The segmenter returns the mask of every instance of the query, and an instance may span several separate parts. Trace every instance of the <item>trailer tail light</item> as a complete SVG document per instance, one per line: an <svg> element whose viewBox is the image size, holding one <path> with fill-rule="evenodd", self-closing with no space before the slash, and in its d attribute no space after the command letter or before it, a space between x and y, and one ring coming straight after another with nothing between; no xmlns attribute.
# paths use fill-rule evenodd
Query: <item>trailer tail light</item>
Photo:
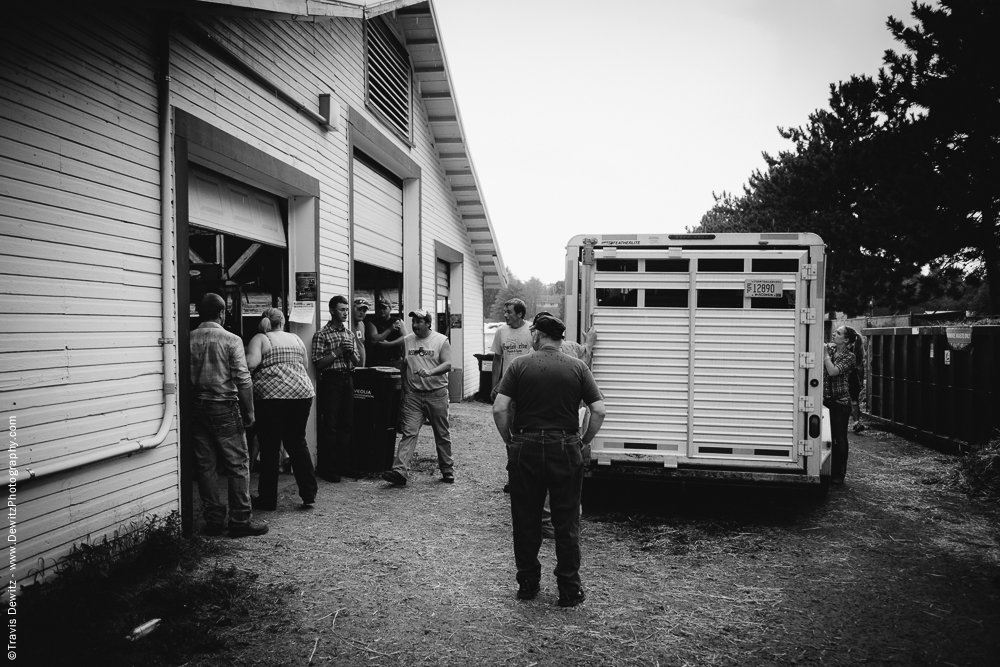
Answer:
<svg viewBox="0 0 1000 667"><path fill-rule="evenodd" d="M809 421L809 434L810 438L816 438L820 437L821 433L821 420L820 416L815 414L810 416Z"/></svg>

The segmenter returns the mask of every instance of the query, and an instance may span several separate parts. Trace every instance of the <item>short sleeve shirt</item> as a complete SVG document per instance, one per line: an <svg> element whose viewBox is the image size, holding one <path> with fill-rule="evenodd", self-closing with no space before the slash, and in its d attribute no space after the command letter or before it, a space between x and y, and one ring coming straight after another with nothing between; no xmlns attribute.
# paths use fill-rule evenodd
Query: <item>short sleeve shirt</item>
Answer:
<svg viewBox="0 0 1000 667"><path fill-rule="evenodd" d="M516 432L522 430L563 430L576 432L579 427L579 406L581 401L588 405L603 399L591 372L584 362L559 351L546 349L516 358L503 376L498 386L498 393L509 397L517 403L512 428Z"/></svg>
<svg viewBox="0 0 1000 667"><path fill-rule="evenodd" d="M514 358L532 353L532 344L529 324L525 323L520 327L515 329L505 324L500 326L495 333L492 350L495 355L499 355L500 373L504 373Z"/></svg>

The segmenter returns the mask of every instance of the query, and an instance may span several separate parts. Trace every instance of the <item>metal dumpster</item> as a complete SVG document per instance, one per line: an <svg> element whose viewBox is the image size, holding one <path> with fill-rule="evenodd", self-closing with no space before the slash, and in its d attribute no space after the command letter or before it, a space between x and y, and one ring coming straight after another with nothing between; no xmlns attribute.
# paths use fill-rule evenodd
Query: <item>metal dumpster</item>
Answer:
<svg viewBox="0 0 1000 667"><path fill-rule="evenodd" d="M988 440L994 428L1000 427L998 408L1000 404L1000 326L987 325L966 327L905 327L864 329L862 333L867 337L870 363L867 373L868 409L871 418L904 435L961 448L962 443L981 443Z"/></svg>

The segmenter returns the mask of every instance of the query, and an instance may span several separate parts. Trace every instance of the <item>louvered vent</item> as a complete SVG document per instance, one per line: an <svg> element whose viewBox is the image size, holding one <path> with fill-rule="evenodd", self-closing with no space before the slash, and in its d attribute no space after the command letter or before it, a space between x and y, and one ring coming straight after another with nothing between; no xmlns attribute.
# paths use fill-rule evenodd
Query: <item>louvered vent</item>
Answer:
<svg viewBox="0 0 1000 667"><path fill-rule="evenodd" d="M370 107L377 111L390 126L406 140L410 140L411 97L410 92L410 65L408 55L393 35L380 19L366 21L367 31L367 102Z"/></svg>

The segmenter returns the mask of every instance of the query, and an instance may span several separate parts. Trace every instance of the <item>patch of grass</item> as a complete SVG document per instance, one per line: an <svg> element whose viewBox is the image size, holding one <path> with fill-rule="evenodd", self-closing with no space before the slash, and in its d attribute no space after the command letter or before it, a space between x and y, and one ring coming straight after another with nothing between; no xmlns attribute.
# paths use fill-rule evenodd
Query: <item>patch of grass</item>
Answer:
<svg viewBox="0 0 1000 667"><path fill-rule="evenodd" d="M976 447L961 456L956 471L956 486L970 496L994 499L1000 499L1000 437L994 437L989 443Z"/></svg>
<svg viewBox="0 0 1000 667"><path fill-rule="evenodd" d="M124 527L97 543L76 545L70 555L55 565L55 576L43 583L28 588L20 600L23 646L31 649L22 652L30 664L59 665L147 665L153 667L184 664L200 656L229 650L241 629L254 624L256 610L280 608L288 590L284 588L258 586L256 573L230 566L209 565L204 562L225 552L223 540L182 539L178 514L151 518ZM153 619L161 619L156 630L133 642L126 638L134 628Z"/></svg>

